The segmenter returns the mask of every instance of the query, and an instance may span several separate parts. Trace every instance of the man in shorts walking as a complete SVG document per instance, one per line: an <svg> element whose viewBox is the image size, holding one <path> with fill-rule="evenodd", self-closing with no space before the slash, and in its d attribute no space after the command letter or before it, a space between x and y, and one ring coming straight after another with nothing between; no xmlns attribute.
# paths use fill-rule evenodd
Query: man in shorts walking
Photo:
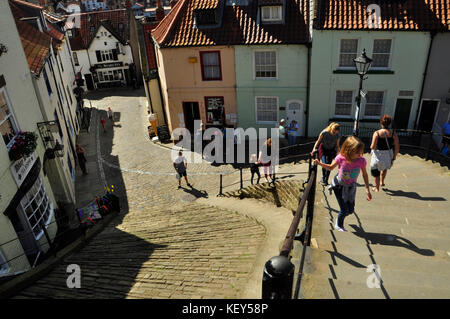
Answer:
<svg viewBox="0 0 450 319"><path fill-rule="evenodd" d="M173 164L177 174L178 184L179 182L178 189L182 188L181 187L181 180L184 175L185 179L188 187L192 187L189 183L187 177L186 168L187 170L187 163L186 158L182 155L182 151L179 151L178 156L174 161Z"/></svg>

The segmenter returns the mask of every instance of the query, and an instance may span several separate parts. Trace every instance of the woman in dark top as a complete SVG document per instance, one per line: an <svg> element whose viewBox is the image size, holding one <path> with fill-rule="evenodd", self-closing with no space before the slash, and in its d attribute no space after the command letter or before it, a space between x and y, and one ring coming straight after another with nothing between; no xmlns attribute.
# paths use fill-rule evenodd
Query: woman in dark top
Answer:
<svg viewBox="0 0 450 319"><path fill-rule="evenodd" d="M371 189L378 193L380 185L385 186L384 182L387 174L387 170L390 169L399 152L399 141L397 136L390 127L393 119L388 115L384 115L380 121L381 129L378 130L373 134L371 146L371 173L375 180L375 186Z"/></svg>
<svg viewBox="0 0 450 319"><path fill-rule="evenodd" d="M84 154L85 151L84 150L78 143L76 146L76 151L79 165L84 175L87 175L86 162L87 161Z"/></svg>

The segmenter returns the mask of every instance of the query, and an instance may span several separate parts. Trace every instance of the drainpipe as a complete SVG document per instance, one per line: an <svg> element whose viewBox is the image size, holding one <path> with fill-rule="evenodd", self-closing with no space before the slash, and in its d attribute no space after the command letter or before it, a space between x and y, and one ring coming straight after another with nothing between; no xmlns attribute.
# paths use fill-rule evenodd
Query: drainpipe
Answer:
<svg viewBox="0 0 450 319"><path fill-rule="evenodd" d="M307 64L307 94L306 101L305 120L305 135L306 139L308 137L309 119L310 98L310 81L311 73L310 75L311 67L311 43L308 43L307 46L308 51Z"/></svg>
<svg viewBox="0 0 450 319"><path fill-rule="evenodd" d="M414 123L414 129L417 129L418 125L418 119L422 104L422 100L424 89L425 84L427 76L428 67L432 48L434 39L436 34L436 31L431 31L430 33L431 39L427 57L425 69L423 75L423 79L421 91L419 101L419 105L417 109L416 115Z"/></svg>

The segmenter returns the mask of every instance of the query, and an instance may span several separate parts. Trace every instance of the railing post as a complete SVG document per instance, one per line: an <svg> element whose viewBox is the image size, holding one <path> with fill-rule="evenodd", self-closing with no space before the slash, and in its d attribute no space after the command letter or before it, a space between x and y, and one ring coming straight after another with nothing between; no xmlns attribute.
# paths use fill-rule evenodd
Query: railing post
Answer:
<svg viewBox="0 0 450 319"><path fill-rule="evenodd" d="M433 141L432 140L432 132L430 132L429 135L430 137L427 149L426 157L425 160L428 161L429 159L431 147Z"/></svg>
<svg viewBox="0 0 450 319"><path fill-rule="evenodd" d="M218 192L217 197L222 196L223 196L222 189L222 174L220 174L220 179L219 190L219 194Z"/></svg>
<svg viewBox="0 0 450 319"><path fill-rule="evenodd" d="M43 230L45 236L47 240L49 245L49 249L52 251L54 256L56 257L56 250L47 232L45 225L41 219L41 223L40 223Z"/></svg>
<svg viewBox="0 0 450 319"><path fill-rule="evenodd" d="M240 169L240 190L244 189L243 188L243 178L242 173L243 175L242 170L242 168L238 168Z"/></svg>
<svg viewBox="0 0 450 319"><path fill-rule="evenodd" d="M262 299L292 299L292 292L294 272L294 265L290 261L288 257L280 255L281 256L276 256L267 261L264 268L262 284Z"/></svg>

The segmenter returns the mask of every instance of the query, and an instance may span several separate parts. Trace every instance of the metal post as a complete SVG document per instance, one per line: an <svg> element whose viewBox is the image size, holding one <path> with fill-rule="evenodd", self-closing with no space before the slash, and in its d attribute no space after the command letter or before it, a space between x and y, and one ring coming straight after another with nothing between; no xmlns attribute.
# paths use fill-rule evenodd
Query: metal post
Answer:
<svg viewBox="0 0 450 319"><path fill-rule="evenodd" d="M242 168L238 168L240 169L240 190L244 189L243 188L243 179L242 172Z"/></svg>
<svg viewBox="0 0 450 319"><path fill-rule="evenodd" d="M219 190L219 194L218 192L217 197L222 196L223 196L222 189L222 174L220 174L220 179Z"/></svg>
<svg viewBox="0 0 450 319"><path fill-rule="evenodd" d="M284 256L276 256L267 261L264 268L262 284L262 299L291 299L292 297L293 278L294 272L294 265L290 261L288 257Z"/></svg>
<svg viewBox="0 0 450 319"><path fill-rule="evenodd" d="M45 226L42 220L41 219L41 223L40 224L43 230L45 236L48 242L50 249L53 253L56 258L56 250L48 234Z"/></svg>
<svg viewBox="0 0 450 319"><path fill-rule="evenodd" d="M430 153L432 142L433 144L432 137L432 132L429 133L430 138L427 149L426 158L425 158L427 162L429 159Z"/></svg>
<svg viewBox="0 0 450 319"><path fill-rule="evenodd" d="M361 98L361 94L363 79L363 75L360 75L360 79L358 95L356 99L357 105L357 107L355 117L354 127L353 132L353 136L354 136L358 137L359 131L359 118L360 112Z"/></svg>

